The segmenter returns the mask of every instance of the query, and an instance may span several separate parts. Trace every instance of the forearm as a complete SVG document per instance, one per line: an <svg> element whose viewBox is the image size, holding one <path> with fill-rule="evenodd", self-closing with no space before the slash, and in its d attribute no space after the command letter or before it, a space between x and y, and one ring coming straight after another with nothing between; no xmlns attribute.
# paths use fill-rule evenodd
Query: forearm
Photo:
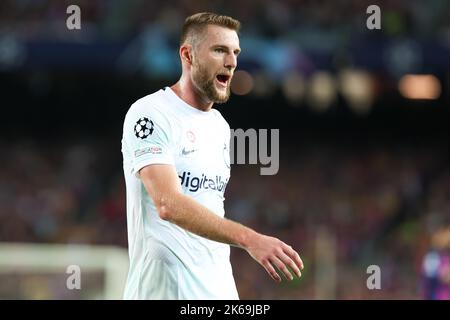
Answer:
<svg viewBox="0 0 450 320"><path fill-rule="evenodd" d="M225 218L220 217L204 206L193 199L181 193L177 193L169 198L162 199L159 208L160 214L164 219L173 223L193 233L208 239L240 247L246 249L257 234L255 231L241 224Z"/></svg>
<svg viewBox="0 0 450 320"><path fill-rule="evenodd" d="M288 279L293 279L292 275L287 266L289 266L297 276L302 275L300 271L303 267L303 262L296 251L279 239L258 233L251 229L236 222L221 217L193 199L183 194L176 171L171 165L148 165L140 170L140 176L149 195L153 201L161 218L175 224L188 231L208 239L240 247L244 249L259 263L264 267L274 280L281 281L280 277L275 270L274 265L283 272Z"/></svg>

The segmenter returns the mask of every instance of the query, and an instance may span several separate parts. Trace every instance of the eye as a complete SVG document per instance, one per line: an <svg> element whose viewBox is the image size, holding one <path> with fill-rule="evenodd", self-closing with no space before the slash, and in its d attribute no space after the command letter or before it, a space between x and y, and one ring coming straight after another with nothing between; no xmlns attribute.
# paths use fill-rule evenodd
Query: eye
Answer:
<svg viewBox="0 0 450 320"><path fill-rule="evenodd" d="M223 53L226 51L222 48L215 48L214 51L218 53Z"/></svg>

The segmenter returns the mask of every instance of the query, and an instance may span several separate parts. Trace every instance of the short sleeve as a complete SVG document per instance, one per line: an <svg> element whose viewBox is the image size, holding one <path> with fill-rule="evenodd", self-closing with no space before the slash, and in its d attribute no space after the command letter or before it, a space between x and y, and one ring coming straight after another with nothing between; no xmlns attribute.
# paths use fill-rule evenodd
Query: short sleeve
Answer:
<svg viewBox="0 0 450 320"><path fill-rule="evenodd" d="M169 164L174 165L175 163L173 156L173 142L170 123L165 115L156 107L146 104L136 102L130 109L125 118L124 126L123 139L130 158L132 174L139 178L139 170L148 165L153 164Z"/></svg>

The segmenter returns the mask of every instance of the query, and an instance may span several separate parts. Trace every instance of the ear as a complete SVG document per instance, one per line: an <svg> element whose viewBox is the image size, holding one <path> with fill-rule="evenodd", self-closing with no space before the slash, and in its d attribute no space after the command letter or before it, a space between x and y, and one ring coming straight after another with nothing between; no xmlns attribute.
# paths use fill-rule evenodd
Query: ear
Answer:
<svg viewBox="0 0 450 320"><path fill-rule="evenodd" d="M192 46L188 44L185 44L180 47L179 52L181 60L185 62L189 65L193 64L192 63Z"/></svg>

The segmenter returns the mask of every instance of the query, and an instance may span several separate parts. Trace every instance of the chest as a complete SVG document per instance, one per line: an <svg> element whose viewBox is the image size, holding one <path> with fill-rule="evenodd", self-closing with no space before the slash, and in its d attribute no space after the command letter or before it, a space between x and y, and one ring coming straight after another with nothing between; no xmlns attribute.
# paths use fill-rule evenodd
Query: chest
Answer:
<svg viewBox="0 0 450 320"><path fill-rule="evenodd" d="M179 124L177 132L177 142L173 151L178 173L180 174L184 171L188 171L195 175L217 175L228 179L230 167L229 136L222 124L212 121L191 120Z"/></svg>

